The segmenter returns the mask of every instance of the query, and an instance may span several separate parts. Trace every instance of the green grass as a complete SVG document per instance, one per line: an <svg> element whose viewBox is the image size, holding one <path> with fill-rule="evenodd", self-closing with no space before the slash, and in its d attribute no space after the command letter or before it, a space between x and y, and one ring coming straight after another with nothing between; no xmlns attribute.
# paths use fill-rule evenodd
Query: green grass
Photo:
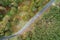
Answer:
<svg viewBox="0 0 60 40"><path fill-rule="evenodd" d="M60 1L60 0L55 0L56 3L59 3Z"/></svg>
<svg viewBox="0 0 60 40"><path fill-rule="evenodd" d="M60 40L60 8L54 7L52 7L48 14L45 14L42 19L37 22L35 26L36 27L34 33L35 31L35 35L33 36L35 36L33 40L35 39L36 40ZM33 37L32 36L32 38L33 38Z"/></svg>

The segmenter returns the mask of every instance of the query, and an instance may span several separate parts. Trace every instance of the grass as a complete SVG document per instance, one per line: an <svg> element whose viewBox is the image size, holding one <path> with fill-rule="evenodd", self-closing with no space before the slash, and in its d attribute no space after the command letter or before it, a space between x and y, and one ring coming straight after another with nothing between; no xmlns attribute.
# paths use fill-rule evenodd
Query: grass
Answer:
<svg viewBox="0 0 60 40"><path fill-rule="evenodd" d="M60 29L59 30L60 26L60 8L54 7L52 7L48 14L45 14L42 19L37 22L35 26L36 27L34 33L35 31L35 36L34 34L35 38L34 36L35 40L60 40L60 31L59 33ZM34 39L33 38L33 40L34 40Z"/></svg>

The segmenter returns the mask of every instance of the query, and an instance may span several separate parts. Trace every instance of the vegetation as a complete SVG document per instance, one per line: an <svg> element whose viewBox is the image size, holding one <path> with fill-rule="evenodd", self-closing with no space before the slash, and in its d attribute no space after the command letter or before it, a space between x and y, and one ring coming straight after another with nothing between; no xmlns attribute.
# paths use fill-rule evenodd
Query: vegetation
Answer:
<svg viewBox="0 0 60 40"><path fill-rule="evenodd" d="M44 0L37 0L39 1L35 0L0 0L0 37L7 36L12 35L10 34L16 33L20 28L21 30L21 27L22 25L23 27L25 23L31 18L39 11L42 9L44 5L50 1L51 0L42 1ZM19 24L20 23L21 26L18 27L16 27L18 23Z"/></svg>
<svg viewBox="0 0 60 40"><path fill-rule="evenodd" d="M59 30L60 26L60 6L59 8L55 6L52 6L50 9L50 11L44 14L42 18L42 19L39 20L34 26L34 30L33 31L29 31L29 32L25 34L27 36L24 37L24 34L21 38L21 39L18 40L60 40L60 28Z"/></svg>
<svg viewBox="0 0 60 40"><path fill-rule="evenodd" d="M3 1L5 0L0 0L0 38L4 36L8 36L14 34L12 33L16 33L20 28L21 30L22 25L23 27L25 23L26 22L31 18L39 11L43 8L46 3L50 1L48 0L45 1L41 0L36 1L38 0L17 0L19 1L15 0L7 0ZM42 18L40 19L35 23L33 28L35 28L33 30L26 33L22 35L16 36L18 37L13 37L10 39L8 40L60 40L60 28L59 30L60 26L60 7L55 6L51 6L49 10L49 12L45 12ZM20 26L19 27L15 27L17 26L17 23L18 25L20 21ZM57 2L56 1L56 3L57 3Z"/></svg>
<svg viewBox="0 0 60 40"><path fill-rule="evenodd" d="M23 34L24 35L21 35L17 37L16 38L16 40L56 40L60 40L60 28L59 30L60 26L60 7L58 7L55 5L56 6L51 6L49 10L49 12L44 12L44 14L42 18L37 21L34 25L34 30L28 32ZM15 40L14 38L15 38L15 37L13 38L11 39ZM58 6L59 6L59 5L58 4Z"/></svg>

